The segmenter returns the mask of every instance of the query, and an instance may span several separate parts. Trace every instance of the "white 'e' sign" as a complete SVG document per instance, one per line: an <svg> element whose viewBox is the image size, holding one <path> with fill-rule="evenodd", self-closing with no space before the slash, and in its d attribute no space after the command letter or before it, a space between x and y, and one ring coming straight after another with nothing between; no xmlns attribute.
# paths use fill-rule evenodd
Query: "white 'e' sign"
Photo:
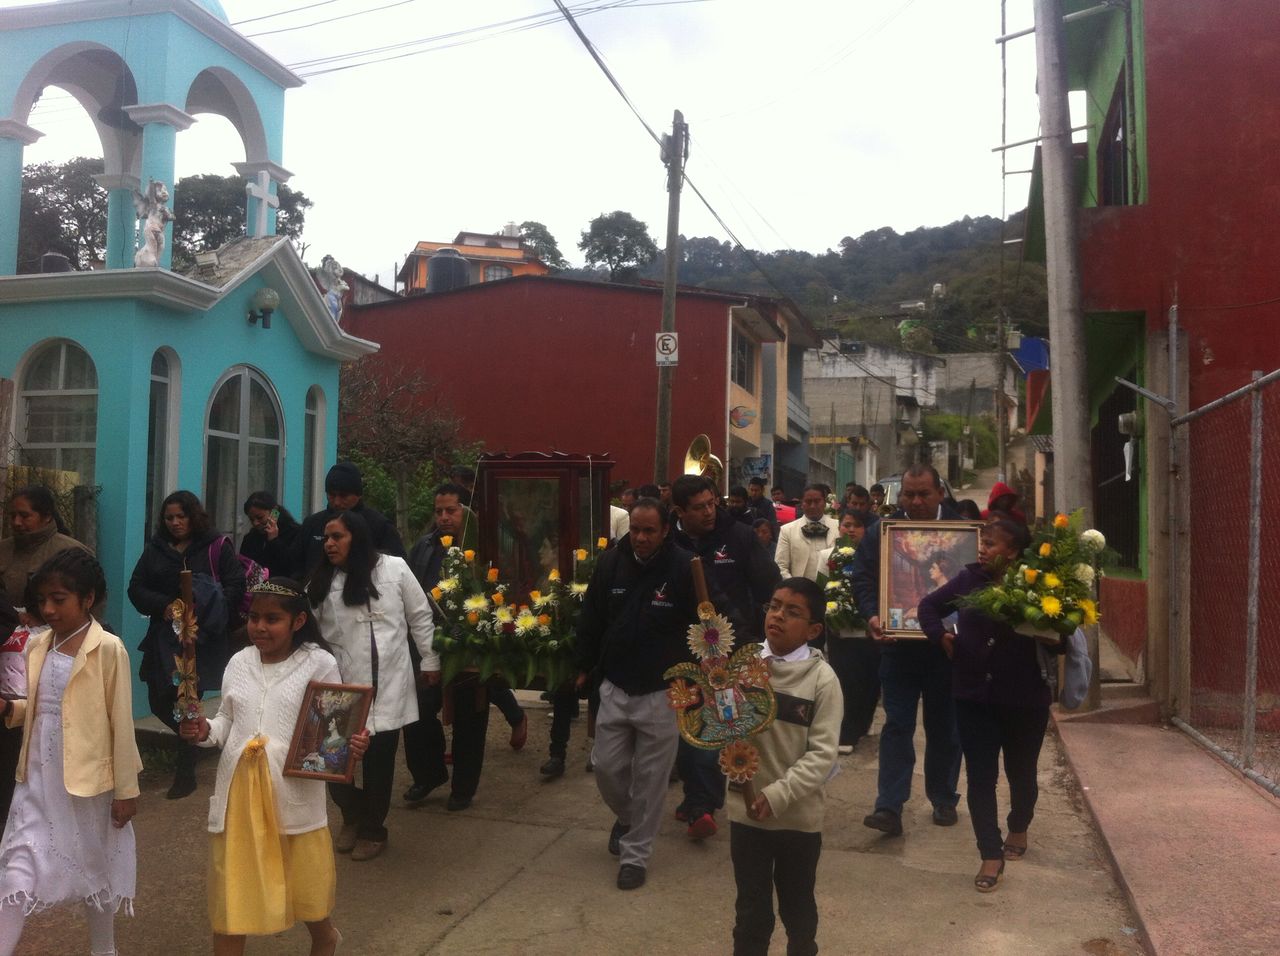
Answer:
<svg viewBox="0 0 1280 956"><path fill-rule="evenodd" d="M678 334L674 332L660 332L655 335L655 357L657 366L678 366Z"/></svg>

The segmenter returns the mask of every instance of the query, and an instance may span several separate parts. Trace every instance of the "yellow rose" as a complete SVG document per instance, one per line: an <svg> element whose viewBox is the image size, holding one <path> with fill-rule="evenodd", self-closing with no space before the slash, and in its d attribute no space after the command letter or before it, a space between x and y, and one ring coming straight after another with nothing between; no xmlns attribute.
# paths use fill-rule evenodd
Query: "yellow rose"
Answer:
<svg viewBox="0 0 1280 956"><path fill-rule="evenodd" d="M1024 578L1028 584L1034 584L1039 574L1039 570L1032 568L1024 568L1023 570Z"/></svg>
<svg viewBox="0 0 1280 956"><path fill-rule="evenodd" d="M453 537L450 535L446 535L441 537L440 541L442 546L446 548L450 548L453 544Z"/></svg>
<svg viewBox="0 0 1280 956"><path fill-rule="evenodd" d="M431 593L431 597L438 602L442 599L442 590L437 586L432 588Z"/></svg>
<svg viewBox="0 0 1280 956"><path fill-rule="evenodd" d="M504 604L505 598L501 592L495 592L490 599L495 606L500 606Z"/></svg>
<svg viewBox="0 0 1280 956"><path fill-rule="evenodd" d="M1038 552L1041 557L1049 557L1052 552L1052 545L1048 542L1044 542L1040 547Z"/></svg>
<svg viewBox="0 0 1280 956"><path fill-rule="evenodd" d="M560 581L560 573L558 569L552 569L549 573L548 577L550 581Z"/></svg>
<svg viewBox="0 0 1280 956"><path fill-rule="evenodd" d="M608 544L608 538L602 536L597 539L597 546L598 550L603 550L607 548Z"/></svg>
<svg viewBox="0 0 1280 956"><path fill-rule="evenodd" d="M487 581L492 583L497 581L499 576L499 570L496 568L489 568L486 577Z"/></svg>
<svg viewBox="0 0 1280 956"><path fill-rule="evenodd" d="M473 561L475 557L475 551L468 549L463 552L464 559L469 562Z"/></svg>
<svg viewBox="0 0 1280 956"><path fill-rule="evenodd" d="M586 549L577 549L575 552L575 556L578 561L584 561L588 556Z"/></svg>
<svg viewBox="0 0 1280 956"><path fill-rule="evenodd" d="M1088 598L1079 600L1078 604L1084 615L1084 624L1089 625L1096 624L1098 619L1097 605L1093 600Z"/></svg>
<svg viewBox="0 0 1280 956"><path fill-rule="evenodd" d="M1053 526L1058 529L1063 529L1068 527L1069 521L1068 517L1066 515L1059 513L1054 519Z"/></svg>
<svg viewBox="0 0 1280 956"><path fill-rule="evenodd" d="M1044 583L1047 588L1052 589L1061 587L1062 583L1061 579L1054 573L1050 572L1045 574L1044 579Z"/></svg>
<svg viewBox="0 0 1280 956"><path fill-rule="evenodd" d="M1050 617L1056 617L1060 616L1062 609L1061 601L1058 598L1048 595L1041 598L1041 608L1045 614Z"/></svg>

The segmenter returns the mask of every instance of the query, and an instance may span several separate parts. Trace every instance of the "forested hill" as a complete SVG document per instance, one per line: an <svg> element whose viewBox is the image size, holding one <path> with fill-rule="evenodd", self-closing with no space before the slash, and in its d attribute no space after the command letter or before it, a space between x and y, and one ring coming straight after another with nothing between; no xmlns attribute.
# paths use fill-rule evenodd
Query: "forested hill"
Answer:
<svg viewBox="0 0 1280 956"><path fill-rule="evenodd" d="M681 239L680 283L717 289L777 295L779 290L796 302L818 327L838 328L866 341L905 345L927 352L981 351L994 347L994 321L1001 298L1001 223L997 217L964 218L944 226L922 227L900 235L888 227L841 240L839 248L816 254L794 250L754 254L772 284L743 253L716 238ZM1004 246L1004 305L1012 325L1026 334L1045 335L1047 310L1044 267L1021 261L1019 244ZM664 267L662 254L641 272L642 277L661 279ZM1022 213L1010 218L1005 238L1021 235ZM903 303L924 303L913 308L903 308Z"/></svg>

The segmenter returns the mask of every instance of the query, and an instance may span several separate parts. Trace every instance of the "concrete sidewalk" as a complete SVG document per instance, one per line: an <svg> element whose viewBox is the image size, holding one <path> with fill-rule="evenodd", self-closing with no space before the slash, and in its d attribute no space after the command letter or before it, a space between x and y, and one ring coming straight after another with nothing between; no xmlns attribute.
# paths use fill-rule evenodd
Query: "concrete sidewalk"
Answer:
<svg viewBox="0 0 1280 956"><path fill-rule="evenodd" d="M1277 888L1280 884L1280 803L1175 728L1158 725L1081 721L1054 715L1066 757L1081 786L1082 796L1100 831L1118 877L1156 956L1269 956L1280 952L1280 909L1277 904Z"/></svg>

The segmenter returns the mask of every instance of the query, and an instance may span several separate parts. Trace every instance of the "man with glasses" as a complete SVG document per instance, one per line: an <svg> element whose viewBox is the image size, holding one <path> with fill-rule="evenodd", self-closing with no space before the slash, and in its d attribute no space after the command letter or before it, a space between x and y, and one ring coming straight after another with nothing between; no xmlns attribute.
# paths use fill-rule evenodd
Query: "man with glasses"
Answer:
<svg viewBox="0 0 1280 956"><path fill-rule="evenodd" d="M678 520L673 535L676 544L700 557L709 585L724 594L725 604L717 608L734 622L736 646L762 641L762 603L770 597L781 575L751 528L733 518L726 510L718 506L719 499L714 485L704 476L684 475L673 482L672 495ZM687 823L689 838L700 841L717 833L714 812L724 806L725 778L719 767L719 751L695 748L682 739L678 745L677 768L684 787L684 798L676 811L676 818Z"/></svg>
<svg viewBox="0 0 1280 956"><path fill-rule="evenodd" d="M914 736L918 705L923 697L925 740L924 774L926 795L933 805L932 820L939 827L957 823L958 781L961 757L952 695L950 661L940 647L923 640L894 641L884 637L879 616L880 548L881 528L878 522L868 529L855 555L852 585L860 612L866 617L868 634L882 645L880 681L886 720L880 737L878 791L875 810L864 818L864 825L896 837L903 832L901 814L909 795L915 759ZM916 464L904 473L899 500L902 507L890 517L919 521L960 519L959 515L944 504L945 492L938 472L930 465Z"/></svg>

